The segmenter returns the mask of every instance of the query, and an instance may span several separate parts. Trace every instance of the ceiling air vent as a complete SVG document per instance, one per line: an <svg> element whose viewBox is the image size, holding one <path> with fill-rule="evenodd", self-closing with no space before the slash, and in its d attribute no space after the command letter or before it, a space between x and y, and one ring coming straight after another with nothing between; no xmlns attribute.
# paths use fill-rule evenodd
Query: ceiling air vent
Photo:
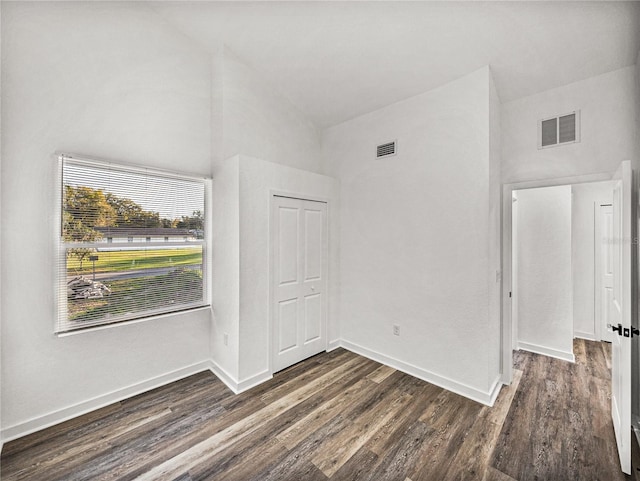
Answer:
<svg viewBox="0 0 640 481"><path fill-rule="evenodd" d="M538 147L539 149L561 145L571 143L580 142L579 122L580 114L579 110L567 114L540 120L538 123Z"/></svg>
<svg viewBox="0 0 640 481"><path fill-rule="evenodd" d="M386 143L377 146L377 150L376 157L379 158L391 156L396 154L397 150L397 145L396 141Z"/></svg>

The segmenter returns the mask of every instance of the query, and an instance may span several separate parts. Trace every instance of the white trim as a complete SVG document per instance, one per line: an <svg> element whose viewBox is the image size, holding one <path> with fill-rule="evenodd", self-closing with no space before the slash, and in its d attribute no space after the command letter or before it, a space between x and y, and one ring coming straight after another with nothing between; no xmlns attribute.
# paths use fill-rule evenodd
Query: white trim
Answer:
<svg viewBox="0 0 640 481"><path fill-rule="evenodd" d="M332 201L331 198L324 196L313 195L301 193L300 191L296 191L279 189L270 189L269 194L269 200L271 201L273 197L281 197L295 199L299 200L306 201L318 202L326 204L329 206Z"/></svg>
<svg viewBox="0 0 640 481"><path fill-rule="evenodd" d="M478 389L434 373L413 365L386 355L345 340L340 340L340 346L355 353L386 365L422 380L430 383L488 406L493 406L503 384L500 381L500 376L497 377L489 391L485 392Z"/></svg>
<svg viewBox="0 0 640 481"><path fill-rule="evenodd" d="M595 335L594 333L584 332L586 331L574 331L574 337L593 341L598 340Z"/></svg>
<svg viewBox="0 0 640 481"><path fill-rule="evenodd" d="M340 347L341 347L341 343L340 339L336 339L328 342L326 351L329 352L330 352Z"/></svg>
<svg viewBox="0 0 640 481"><path fill-rule="evenodd" d="M146 322L150 321L154 321L165 318L177 316L183 314L206 310L212 311L212 305L200 305L193 307L187 308L183 310L160 313L144 317L119 321L114 321L108 324L97 324L89 327L57 332L53 335L60 338L64 337L73 336L96 331Z"/></svg>
<svg viewBox="0 0 640 481"><path fill-rule="evenodd" d="M575 363L575 357L573 353L558 350L530 343L520 341L518 344L518 349L555 358L573 363Z"/></svg>
<svg viewBox="0 0 640 481"><path fill-rule="evenodd" d="M155 175L164 177L177 178L188 180L205 181L211 179L211 176L198 173L178 171L153 167L147 167L143 165L124 161L87 156L80 154L60 152L55 152L54 155L61 161L69 160L72 163L85 165L93 167L103 167L107 166L112 169L121 171Z"/></svg>
<svg viewBox="0 0 640 481"><path fill-rule="evenodd" d="M492 386L489 391L489 397L490 401L487 406L493 407L503 385L504 385L501 380L501 375L497 375L492 384Z"/></svg>
<svg viewBox="0 0 640 481"><path fill-rule="evenodd" d="M209 361L208 369L221 381L235 394L239 394L239 390L238 381L230 374L218 364L213 360Z"/></svg>
<svg viewBox="0 0 640 481"><path fill-rule="evenodd" d="M236 395L249 390L273 378L272 374L269 369L240 381L236 380L234 377L213 360L211 360L208 367L210 371L232 391Z"/></svg>
<svg viewBox="0 0 640 481"><path fill-rule="evenodd" d="M38 416L2 429L0 437L4 443L77 417L131 397L138 395L203 371L210 370L210 362L206 360L135 384L100 395L85 401L56 410L44 415Z"/></svg>
<svg viewBox="0 0 640 481"><path fill-rule="evenodd" d="M247 378L237 383L237 394L247 391L273 378L273 374L268 370L262 372Z"/></svg>

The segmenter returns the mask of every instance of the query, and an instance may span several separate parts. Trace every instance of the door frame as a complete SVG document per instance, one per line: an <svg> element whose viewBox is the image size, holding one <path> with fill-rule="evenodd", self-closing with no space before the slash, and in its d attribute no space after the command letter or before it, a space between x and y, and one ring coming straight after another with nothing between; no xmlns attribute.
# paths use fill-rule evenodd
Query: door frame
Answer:
<svg viewBox="0 0 640 481"><path fill-rule="evenodd" d="M331 200L326 197L285 190L271 189L269 193L268 245L269 256L268 263L269 295L268 324L268 330L269 334L268 339L268 369L271 376L274 374L274 342L273 338L274 320L274 308L276 292L274 288L275 280L275 270L273 265L275 258L274 251L275 247L274 238L274 223L275 197L282 197L306 201L324 203L326 206L326 213L323 227L325 230L327 243L325 251L326 257L323 261L323 289L326 294L323 299L322 306L325 311L325 321L322 327L322 333L324 337L324 349L327 350L329 345L328 336L329 330L330 286L329 279L330 273L331 233L329 229L331 212Z"/></svg>
<svg viewBox="0 0 640 481"><path fill-rule="evenodd" d="M614 173L603 173L525 181L502 184L502 283L501 290L502 294L501 337L501 382L507 385L511 384L513 377L513 326L512 299L509 295L512 291L512 247L513 243L512 220L512 191L530 188L546 187L587 183L611 180Z"/></svg>
<svg viewBox="0 0 640 481"><path fill-rule="evenodd" d="M594 203L594 266L595 273L594 286L594 335L596 341L606 340L603 335L603 331L602 319L600 315L602 307L603 298L602 291L602 245L603 229L601 211L602 207L612 207L612 203L602 203L602 201L598 201Z"/></svg>

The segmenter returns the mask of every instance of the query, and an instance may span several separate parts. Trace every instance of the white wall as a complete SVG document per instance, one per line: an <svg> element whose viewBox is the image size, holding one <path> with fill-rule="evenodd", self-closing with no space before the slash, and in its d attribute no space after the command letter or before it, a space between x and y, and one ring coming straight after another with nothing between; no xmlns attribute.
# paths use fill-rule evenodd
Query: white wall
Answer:
<svg viewBox="0 0 640 481"><path fill-rule="evenodd" d="M214 257L213 302L215 310L210 346L216 373L234 390L242 390L270 377L269 364L268 245L269 189L286 190L308 195L321 195L332 201L330 217L337 226L338 190L334 179L312 173L320 170L320 137L315 127L297 108L256 72L239 59L223 44L212 57L212 156L214 163L214 230L213 239ZM333 299L337 298L337 267L332 272L331 286ZM331 324L332 340L337 337L335 325ZM337 237L333 236L333 249L337 252ZM335 321L337 315L329 312L330 323ZM331 258L337 265L338 257L336 253ZM228 345L224 343L224 334L228 334Z"/></svg>
<svg viewBox="0 0 640 481"><path fill-rule="evenodd" d="M599 204L612 204L612 195L614 182L596 182L592 183L577 184L572 186L572 209L571 222L573 298L573 322L574 336L589 339L596 339L595 312L595 217L598 213Z"/></svg>
<svg viewBox="0 0 640 481"><path fill-rule="evenodd" d="M498 374L494 357L498 351L498 339L492 337L499 327L499 313L490 312L490 293L497 288L492 239L495 234L490 221L490 199L497 200L491 192L491 166L495 167L496 155L490 156L490 98L496 98L490 91L490 71L484 68L442 87L327 129L323 138L325 172L341 181L340 283L341 291L340 324L342 343L347 347L484 402L489 402ZM393 139L398 139L398 154L389 158L375 160L375 146ZM393 336L393 324L400 325L400 337Z"/></svg>
<svg viewBox="0 0 640 481"><path fill-rule="evenodd" d="M502 188L500 179L501 173L501 102L491 73L489 79L489 215L488 219L489 225L489 268L488 277L489 309L488 343L489 353L489 373L501 372L501 305L500 281L502 276L501 267L501 192Z"/></svg>
<svg viewBox="0 0 640 481"><path fill-rule="evenodd" d="M613 173L622 160L640 158L640 144L638 140L638 107L635 68L632 66L507 103L502 105L502 183L508 183L607 172ZM537 121L543 118L576 110L581 110L581 141L577 143L538 150L537 145Z"/></svg>
<svg viewBox="0 0 640 481"><path fill-rule="evenodd" d="M573 361L573 330L571 216L571 186L556 186L551 187L517 190L517 244L517 281L518 291L514 293L518 300L518 348Z"/></svg>
<svg viewBox="0 0 640 481"><path fill-rule="evenodd" d="M217 191L215 199L221 206L213 212L219 214L217 233L214 238L218 255L214 254L214 288L215 324L212 340L212 351L217 372L233 390L242 391L271 377L270 366L270 297L269 293L270 271L269 233L270 199L273 191L284 192L303 197L320 198L328 201L329 229L329 283L330 303L328 315L328 339L335 347L338 336L337 315L339 292L339 184L334 178L246 156L236 156L221 163L216 170L214 187ZM225 333L229 334L229 344L225 346L222 339ZM222 212L227 206L233 207L227 212Z"/></svg>
<svg viewBox="0 0 640 481"><path fill-rule="evenodd" d="M58 338L53 335L54 317L53 258L57 220L52 206L56 196L54 151L61 150L159 167L210 174L210 132L211 57L152 13L143 4L42 2L2 2L2 423L4 440L29 430L166 381L200 368L209 357L209 312L201 311L176 315L152 321Z"/></svg>
<svg viewBox="0 0 640 481"><path fill-rule="evenodd" d="M213 224L213 236L212 301L214 310L213 323L211 334L211 356L216 368L216 373L229 385L237 382L239 370L239 298L240 275L239 271L240 253L239 225L240 220L239 197L239 162L236 158L217 164L214 171L212 208ZM225 333L228 337L227 346L224 342Z"/></svg>
<svg viewBox="0 0 640 481"><path fill-rule="evenodd" d="M288 193L296 196L322 199L328 201L327 212L329 223L329 275L328 284L330 305L328 314L327 341L337 340L337 315L339 259L338 255L339 229L339 183L333 178L241 155L240 162L240 353L239 382L250 383L251 379L262 376L268 371L270 355L269 349L270 329L269 319L270 303L269 290L270 278L269 223L272 192Z"/></svg>
<svg viewBox="0 0 640 481"><path fill-rule="evenodd" d="M239 59L227 47L222 47L218 55L222 55L223 81L223 127L224 143L222 159L227 159L240 154L315 172L320 172L320 136L312 122L305 117L296 107L263 78Z"/></svg>

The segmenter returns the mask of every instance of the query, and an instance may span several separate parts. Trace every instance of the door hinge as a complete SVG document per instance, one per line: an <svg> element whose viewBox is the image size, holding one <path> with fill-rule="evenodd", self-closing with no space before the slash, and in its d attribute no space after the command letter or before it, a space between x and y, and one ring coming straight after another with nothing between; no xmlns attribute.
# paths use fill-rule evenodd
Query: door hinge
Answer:
<svg viewBox="0 0 640 481"><path fill-rule="evenodd" d="M623 328L623 327L619 322L617 326L611 326L612 332L615 333L617 332L619 336L628 337L626 338L640 335L640 330L634 327L627 328Z"/></svg>

